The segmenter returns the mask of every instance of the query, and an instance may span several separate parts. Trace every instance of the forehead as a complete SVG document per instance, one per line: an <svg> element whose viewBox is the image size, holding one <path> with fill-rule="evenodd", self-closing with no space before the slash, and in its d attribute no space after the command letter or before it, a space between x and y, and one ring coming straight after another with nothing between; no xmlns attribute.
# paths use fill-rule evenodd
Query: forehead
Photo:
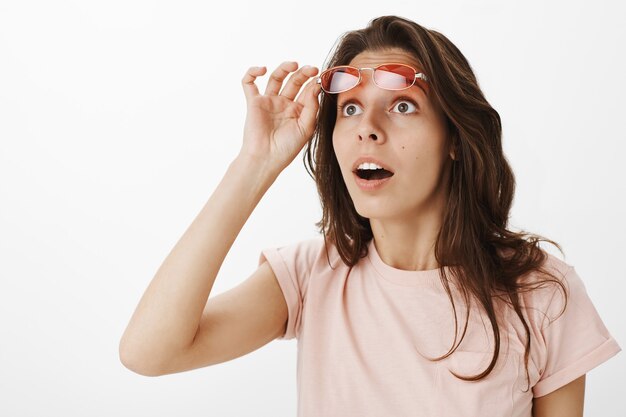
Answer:
<svg viewBox="0 0 626 417"><path fill-rule="evenodd" d="M371 68L384 63L400 63L409 65L419 72L422 72L422 67L413 55L399 48L388 48L383 50L365 50L354 57L347 65L353 66L359 68ZM415 85L410 90L420 95L427 97L429 88L427 83L417 80ZM366 78L372 75L367 71L361 75ZM358 86L350 91L358 90L362 86ZM341 95L346 93L339 93Z"/></svg>
<svg viewBox="0 0 626 417"><path fill-rule="evenodd" d="M421 70L421 66L417 60L409 53L397 48L390 48L392 49L379 50L375 51L367 50L360 53L353 58L348 65L359 67L374 67L380 64L393 62L406 64L411 66L417 70Z"/></svg>

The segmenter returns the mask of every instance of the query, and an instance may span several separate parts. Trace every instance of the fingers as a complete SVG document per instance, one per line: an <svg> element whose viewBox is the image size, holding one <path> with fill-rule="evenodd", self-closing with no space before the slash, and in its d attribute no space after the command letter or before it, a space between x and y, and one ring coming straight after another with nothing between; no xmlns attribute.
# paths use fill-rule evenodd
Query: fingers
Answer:
<svg viewBox="0 0 626 417"><path fill-rule="evenodd" d="M293 101L305 82L309 79L317 74L318 68L306 65L297 70L298 64L293 61L286 61L281 64L271 75L265 90L265 95L281 95ZM254 96L259 95L259 91L255 83L256 78L265 74L267 67L250 67L242 79L242 84L247 101ZM294 71L297 71L292 74L281 92L280 91L285 78ZM296 101L301 102L301 100Z"/></svg>
<svg viewBox="0 0 626 417"><path fill-rule="evenodd" d="M319 107L318 96L321 90L320 85L316 83L316 79L312 79L304 88L296 100L299 103L303 105L299 118L302 126L314 128ZM311 134L314 132L312 131L306 133Z"/></svg>
<svg viewBox="0 0 626 417"><path fill-rule="evenodd" d="M259 95L258 88L254 82L257 77L264 75L266 71L266 67L250 67L242 79L242 84L247 101L254 96Z"/></svg>
<svg viewBox="0 0 626 417"><path fill-rule="evenodd" d="M297 71L291 75L285 86L280 94L281 95L291 100L295 98L304 83L311 77L317 74L318 69L307 65L302 67Z"/></svg>
<svg viewBox="0 0 626 417"><path fill-rule="evenodd" d="M289 73L297 69L298 65L295 61L286 61L281 64L278 68L272 72L268 81L265 91L264 95L278 95L284 79L286 78Z"/></svg>

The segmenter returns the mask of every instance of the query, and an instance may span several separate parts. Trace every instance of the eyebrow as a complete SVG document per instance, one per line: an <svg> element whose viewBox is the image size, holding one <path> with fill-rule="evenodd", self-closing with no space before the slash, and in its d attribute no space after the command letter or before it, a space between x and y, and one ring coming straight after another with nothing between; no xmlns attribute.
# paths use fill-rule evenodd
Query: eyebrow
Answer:
<svg viewBox="0 0 626 417"><path fill-rule="evenodd" d="M425 90L420 86L416 84L409 89L401 90L385 90L395 93L396 96L401 95L411 97L416 96L416 100L420 103L422 103L428 100L428 96ZM344 102L349 99L356 101L359 105L363 105L358 99L354 97L358 92L357 90L362 87L362 83L360 85L352 89L345 92L340 93L337 95L337 102ZM339 99L339 94L343 94L346 99ZM412 89L416 86L416 90ZM419 93L417 92L419 89Z"/></svg>

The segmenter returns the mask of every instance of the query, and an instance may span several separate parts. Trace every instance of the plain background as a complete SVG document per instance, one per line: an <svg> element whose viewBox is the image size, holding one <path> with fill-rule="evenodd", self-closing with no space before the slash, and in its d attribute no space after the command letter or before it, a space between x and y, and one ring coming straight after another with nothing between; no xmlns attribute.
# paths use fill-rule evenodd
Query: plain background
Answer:
<svg viewBox="0 0 626 417"><path fill-rule="evenodd" d="M626 138L623 127L625 76L623 6L616 2L506 2L498 1L449 2L385 1L383 6L361 2L273 2L55 1L0 1L0 416L174 416L296 416L296 341L275 341L246 356L217 366L155 378L144 377L127 370L118 359L118 342L139 300L162 261L201 209L241 146L246 101L239 82L250 65L267 65L269 74L284 59L322 67L337 38L345 31L361 28L376 16L394 13L446 34L469 59L485 95L502 118L504 149L516 175L517 187L510 226L545 235L563 245L567 262L575 266L605 324L621 346L626 346L623 305L626 195L623 168ZM276 181L243 228L217 277L212 295L223 292L247 278L255 270L260 250L316 236L315 224L321 213L315 187L298 156ZM586 415L626 416L623 398L626 357L623 352L587 374ZM263 93L267 75L256 82Z"/></svg>

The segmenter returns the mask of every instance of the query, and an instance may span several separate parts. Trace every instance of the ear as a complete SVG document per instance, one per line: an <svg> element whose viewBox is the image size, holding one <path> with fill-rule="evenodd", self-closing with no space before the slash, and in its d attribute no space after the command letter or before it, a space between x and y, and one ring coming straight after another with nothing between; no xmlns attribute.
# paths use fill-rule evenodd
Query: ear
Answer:
<svg viewBox="0 0 626 417"><path fill-rule="evenodd" d="M449 154L451 159L455 161L457 160L456 157L456 147L453 145L451 145Z"/></svg>
<svg viewBox="0 0 626 417"><path fill-rule="evenodd" d="M452 160L455 161L457 160L457 144L459 143L459 139L458 132L451 126L451 122L449 122L448 125L448 132L450 132L448 145L449 147L449 155Z"/></svg>

